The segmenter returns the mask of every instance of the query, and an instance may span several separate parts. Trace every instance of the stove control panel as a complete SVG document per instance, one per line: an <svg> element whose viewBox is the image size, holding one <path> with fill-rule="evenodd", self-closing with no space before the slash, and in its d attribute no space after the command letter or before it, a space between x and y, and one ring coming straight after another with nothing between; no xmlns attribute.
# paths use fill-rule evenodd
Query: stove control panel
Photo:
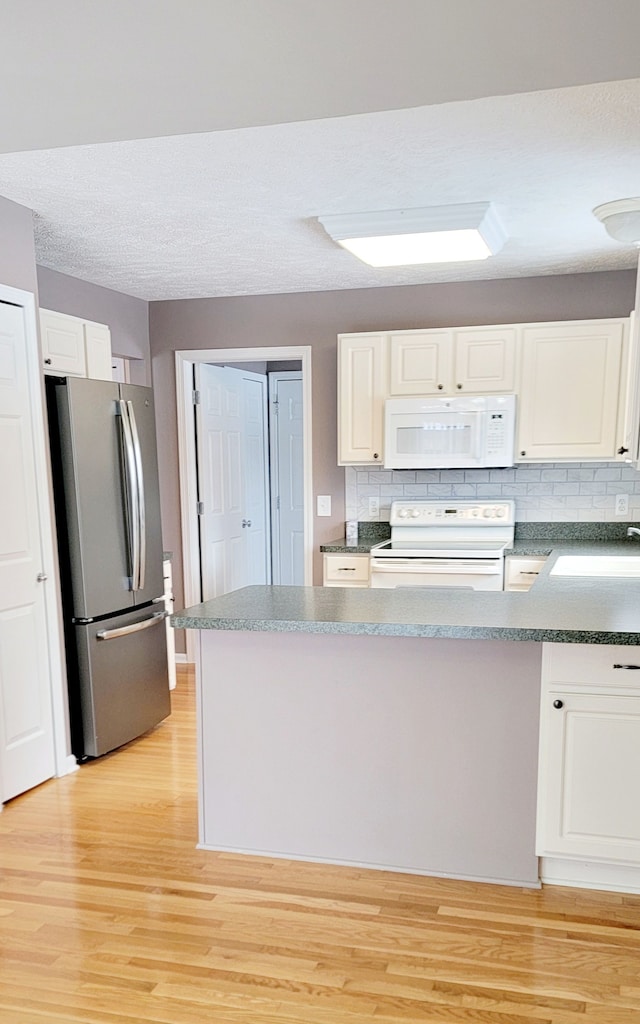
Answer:
<svg viewBox="0 0 640 1024"><path fill-rule="evenodd" d="M392 501L390 519L391 526L416 526L473 525L484 526L511 525L514 520L514 505L513 501L477 502L454 502L411 499Z"/></svg>

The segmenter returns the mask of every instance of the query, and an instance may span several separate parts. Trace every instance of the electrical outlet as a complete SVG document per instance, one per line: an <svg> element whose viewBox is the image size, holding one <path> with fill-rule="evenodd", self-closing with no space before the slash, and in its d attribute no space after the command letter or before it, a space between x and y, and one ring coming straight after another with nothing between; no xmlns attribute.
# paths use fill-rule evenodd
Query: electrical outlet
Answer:
<svg viewBox="0 0 640 1024"><path fill-rule="evenodd" d="M378 518L380 513L380 501L379 497L375 496L370 496L368 500L368 510L370 518Z"/></svg>
<svg viewBox="0 0 640 1024"><path fill-rule="evenodd" d="M628 494L618 494L615 498L615 516L624 516L629 514L629 499Z"/></svg>

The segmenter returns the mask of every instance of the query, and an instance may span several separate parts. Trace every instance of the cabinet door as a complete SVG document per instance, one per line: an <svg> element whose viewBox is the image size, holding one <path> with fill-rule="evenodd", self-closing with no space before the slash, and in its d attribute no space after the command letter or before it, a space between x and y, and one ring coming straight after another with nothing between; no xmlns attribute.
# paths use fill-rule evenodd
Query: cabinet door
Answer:
<svg viewBox="0 0 640 1024"><path fill-rule="evenodd" d="M451 331L426 331L422 332L405 332L390 335L390 392L391 396L445 394L451 393L452 377L453 336Z"/></svg>
<svg viewBox="0 0 640 1024"><path fill-rule="evenodd" d="M454 388L456 392L481 394L512 393L515 389L517 330L511 327L464 329L455 332L455 357Z"/></svg>
<svg viewBox="0 0 640 1024"><path fill-rule="evenodd" d="M383 464L383 424L384 402L386 395L386 339L384 334L339 336L338 344L338 464Z"/></svg>
<svg viewBox="0 0 640 1024"><path fill-rule="evenodd" d="M89 322L85 322L84 327L84 332L86 352L86 372L88 377L98 379L113 380L113 373L111 354L111 340L109 328L105 325Z"/></svg>
<svg viewBox="0 0 640 1024"><path fill-rule="evenodd" d="M47 310L40 310L40 321L42 352L45 372L50 372L62 375L73 375L82 376L86 375L85 345L83 324L80 320Z"/></svg>
<svg viewBox="0 0 640 1024"><path fill-rule="evenodd" d="M588 857L604 861L640 864L640 696L613 696L595 693L568 694L561 692L546 692L543 698L539 779L537 855Z"/></svg>
<svg viewBox="0 0 640 1024"><path fill-rule="evenodd" d="M611 459L615 457L620 378L625 328L622 321L602 321L526 327L523 333L522 370L517 458L526 461L557 460Z"/></svg>

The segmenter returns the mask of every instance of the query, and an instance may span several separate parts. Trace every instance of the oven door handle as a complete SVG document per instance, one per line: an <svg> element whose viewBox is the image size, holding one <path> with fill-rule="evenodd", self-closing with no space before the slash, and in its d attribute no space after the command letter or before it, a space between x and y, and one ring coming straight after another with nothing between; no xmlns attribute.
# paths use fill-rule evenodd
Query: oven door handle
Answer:
<svg viewBox="0 0 640 1024"><path fill-rule="evenodd" d="M395 559L378 560L374 559L371 562L371 571L378 573L396 573L400 572L413 573L424 573L462 575L499 575L503 569L501 563L489 562L439 562L435 560L429 560L413 559L409 560Z"/></svg>

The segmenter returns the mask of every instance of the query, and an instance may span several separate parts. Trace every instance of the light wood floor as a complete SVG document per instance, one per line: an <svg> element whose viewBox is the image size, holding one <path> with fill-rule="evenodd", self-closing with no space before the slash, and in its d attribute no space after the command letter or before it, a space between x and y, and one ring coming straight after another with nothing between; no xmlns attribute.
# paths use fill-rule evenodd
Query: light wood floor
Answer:
<svg viewBox="0 0 640 1024"><path fill-rule="evenodd" d="M158 1024L430 1024L527 1024L640 1024L640 897L553 888L540 892L337 867L216 854L196 850L195 733L192 678L181 671L171 719L143 739L60 780L55 780L9 803L0 817L0 1021L4 1024L136 1024L143 1021Z"/></svg>

